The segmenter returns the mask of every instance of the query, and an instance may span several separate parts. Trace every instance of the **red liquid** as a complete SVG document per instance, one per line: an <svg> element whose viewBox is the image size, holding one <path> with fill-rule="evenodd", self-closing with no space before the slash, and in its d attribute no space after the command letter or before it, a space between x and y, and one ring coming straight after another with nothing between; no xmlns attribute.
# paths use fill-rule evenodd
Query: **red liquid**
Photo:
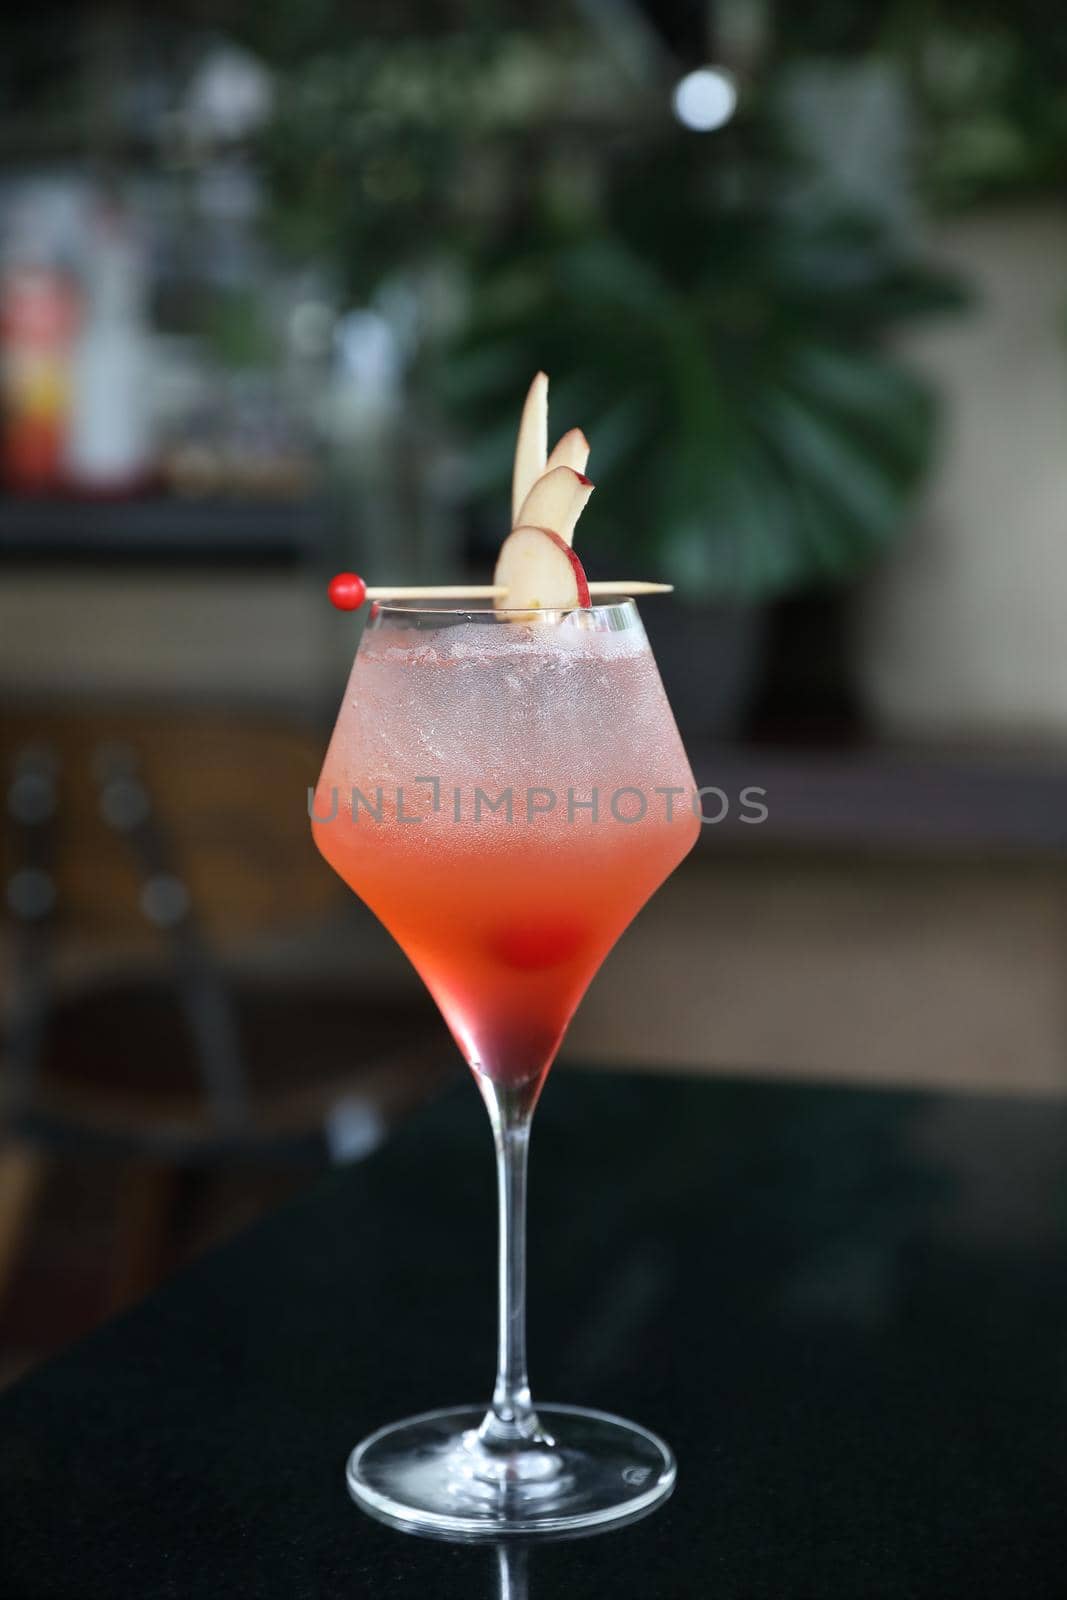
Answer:
<svg viewBox="0 0 1067 1600"><path fill-rule="evenodd" d="M611 825L618 836L609 849L589 850L587 829L573 828L574 840L524 834L525 823L513 823L514 843L505 851L462 852L430 860L409 848L398 824L338 823L315 827L316 842L328 861L373 910L407 954L430 989L469 1064L499 1081L524 1081L544 1073L553 1060L572 1015L603 958L642 905L690 849L697 825L690 811L671 824Z"/></svg>

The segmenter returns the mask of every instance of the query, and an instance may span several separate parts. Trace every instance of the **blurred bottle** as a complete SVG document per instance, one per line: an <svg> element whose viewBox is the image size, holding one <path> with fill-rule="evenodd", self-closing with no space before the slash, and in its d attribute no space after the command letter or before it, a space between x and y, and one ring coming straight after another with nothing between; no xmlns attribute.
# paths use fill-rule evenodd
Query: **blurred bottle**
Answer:
<svg viewBox="0 0 1067 1600"><path fill-rule="evenodd" d="M144 487L152 464L150 389L150 338L145 315L145 280L141 252L123 210L111 202L100 205L93 221L85 263L86 313L73 358L71 419L66 464L70 486L77 492L112 496L133 493Z"/></svg>
<svg viewBox="0 0 1067 1600"><path fill-rule="evenodd" d="M72 359L80 317L80 297L74 279L64 266L57 212L46 191L29 190L13 208L0 267L0 398L3 407L0 428L0 465L6 485L17 494L48 494L61 486L70 420Z"/></svg>

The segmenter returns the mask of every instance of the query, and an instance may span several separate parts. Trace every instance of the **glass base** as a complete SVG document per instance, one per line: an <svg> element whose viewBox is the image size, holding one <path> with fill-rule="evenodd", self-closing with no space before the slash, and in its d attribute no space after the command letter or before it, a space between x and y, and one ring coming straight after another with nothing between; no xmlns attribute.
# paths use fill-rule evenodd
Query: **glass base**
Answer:
<svg viewBox="0 0 1067 1600"><path fill-rule="evenodd" d="M485 1411L470 1406L437 1410L383 1428L356 1446L347 1463L347 1484L354 1501L380 1520L407 1531L464 1539L574 1533L638 1517L671 1494L676 1476L676 1463L668 1446L650 1431L605 1413L564 1405L537 1407L542 1432L537 1438L507 1450L487 1448L479 1432Z"/></svg>

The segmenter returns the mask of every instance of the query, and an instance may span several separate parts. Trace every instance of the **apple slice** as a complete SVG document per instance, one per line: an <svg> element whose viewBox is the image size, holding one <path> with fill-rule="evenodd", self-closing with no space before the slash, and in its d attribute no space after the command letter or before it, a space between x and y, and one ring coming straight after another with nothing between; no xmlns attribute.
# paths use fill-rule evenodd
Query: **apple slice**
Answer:
<svg viewBox="0 0 1067 1600"><path fill-rule="evenodd" d="M584 473L588 463L590 448L588 441L580 428L573 428L564 434L557 443L547 458L545 471L548 472L560 466L567 466L579 473Z"/></svg>
<svg viewBox="0 0 1067 1600"><path fill-rule="evenodd" d="M544 372L539 371L533 379L525 400L518 433L514 462L512 493L512 523L516 525L520 507L536 481L545 472L547 453L547 425L548 379Z"/></svg>
<svg viewBox="0 0 1067 1600"><path fill-rule="evenodd" d="M590 606L590 596L584 568L576 554L557 532L537 527L522 526L514 530L503 542L494 573L494 585L504 588L507 592L495 602L498 609L522 612L544 609L567 609Z"/></svg>
<svg viewBox="0 0 1067 1600"><path fill-rule="evenodd" d="M516 521L517 526L533 527L551 530L559 534L568 544L572 544L577 520L593 492L593 484L586 476L568 466L559 466L538 478L524 500Z"/></svg>

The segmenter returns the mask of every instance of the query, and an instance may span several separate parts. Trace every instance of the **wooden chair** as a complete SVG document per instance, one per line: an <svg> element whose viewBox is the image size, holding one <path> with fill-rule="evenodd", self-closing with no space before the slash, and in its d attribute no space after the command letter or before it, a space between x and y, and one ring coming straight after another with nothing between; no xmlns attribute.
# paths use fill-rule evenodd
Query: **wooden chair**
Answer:
<svg viewBox="0 0 1067 1600"><path fill-rule="evenodd" d="M391 1119L436 1087L452 1062L439 1018L422 989L399 968L396 982L383 983L378 966L361 986L362 957L380 949L385 936L369 918L355 919L354 900L317 857L307 827L306 796L321 757L321 738L299 726L203 713L150 716L134 710L78 716L54 712L6 718L0 738L0 764L8 776L4 870L8 907L0 1014L4 1023L0 1069L6 1136L0 1147L0 1296L13 1279L50 1162L93 1153L117 1158L124 1170L107 1308L145 1289L166 1265L178 1174L260 1169L292 1170L361 1155L382 1137Z"/></svg>

